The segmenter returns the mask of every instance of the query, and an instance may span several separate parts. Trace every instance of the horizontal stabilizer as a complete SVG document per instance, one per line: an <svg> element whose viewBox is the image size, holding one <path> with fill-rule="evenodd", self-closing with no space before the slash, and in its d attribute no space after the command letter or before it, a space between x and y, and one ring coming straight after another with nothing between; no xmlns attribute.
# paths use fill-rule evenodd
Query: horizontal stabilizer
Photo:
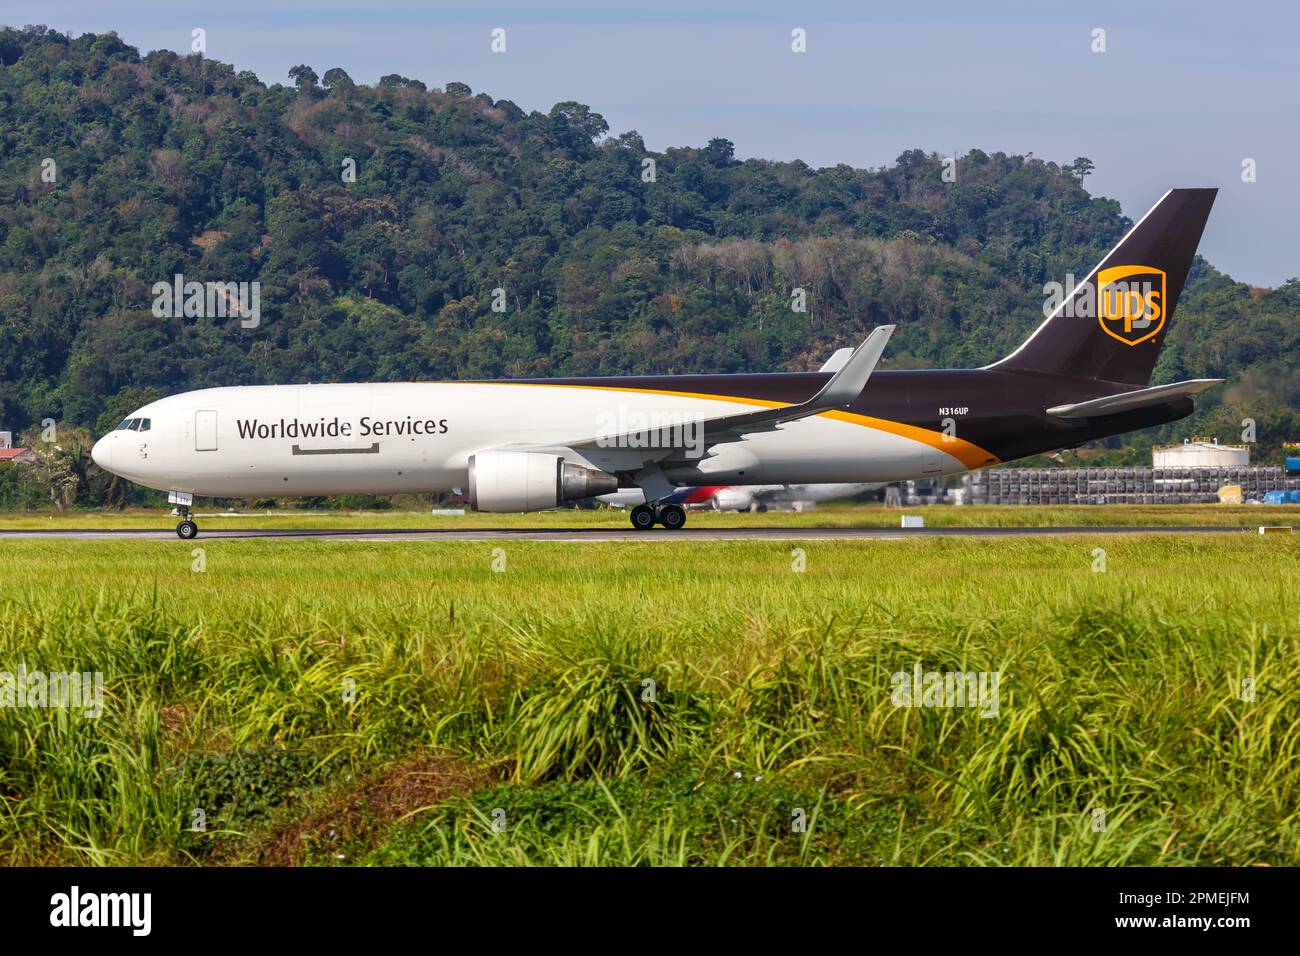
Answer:
<svg viewBox="0 0 1300 956"><path fill-rule="evenodd" d="M1199 392L1221 383L1224 379L1201 379L1168 384L1131 391L1077 403L1055 406L1046 409L1047 414L1068 419L1094 417L1118 413L1144 407L1162 404Z"/></svg>

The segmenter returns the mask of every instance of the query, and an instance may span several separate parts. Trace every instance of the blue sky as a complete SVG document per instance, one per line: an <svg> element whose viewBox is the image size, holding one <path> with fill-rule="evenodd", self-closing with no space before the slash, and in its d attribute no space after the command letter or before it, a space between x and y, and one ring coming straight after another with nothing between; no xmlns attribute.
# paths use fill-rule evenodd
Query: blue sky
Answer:
<svg viewBox="0 0 1300 956"><path fill-rule="evenodd" d="M604 115L615 134L635 128L652 149L702 144L715 135L734 141L738 155L866 167L885 165L909 147L960 154L969 148L1024 153L1063 162L1087 155L1098 167L1086 183L1091 193L1118 198L1127 214L1136 219L1170 186L1218 185L1222 191L1200 249L1212 263L1243 281L1272 286L1300 273L1300 5L1287 3L1054 2L717 2L590 0L467 3L334 0L214 3L152 0L106 4L92 0L5 0L0 23L39 23L74 33L114 29L135 47L187 51L193 27L207 30L208 55L256 72L263 80L287 82L287 68L303 61L320 73L339 65L360 83L394 71L439 87L454 79L528 109L547 110L555 101L580 100ZM798 26L807 32L807 54L791 53L790 32ZM506 29L507 53L490 52L490 30ZM1093 28L1106 29L1106 53L1091 52ZM1241 182L1244 158L1256 160L1257 181Z"/></svg>

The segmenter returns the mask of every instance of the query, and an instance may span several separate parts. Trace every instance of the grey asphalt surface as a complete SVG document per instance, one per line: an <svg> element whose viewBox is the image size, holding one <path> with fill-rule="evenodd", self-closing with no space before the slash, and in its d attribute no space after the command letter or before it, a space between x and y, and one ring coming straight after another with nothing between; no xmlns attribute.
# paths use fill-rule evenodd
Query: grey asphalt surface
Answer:
<svg viewBox="0 0 1300 956"><path fill-rule="evenodd" d="M857 540L900 540L940 536L976 538L1009 538L1033 536L1257 533L1257 527L1220 526L990 527L935 527L912 529L871 527L853 528L685 528L674 532L658 528L648 531L625 530L605 528L431 529L260 529L252 528L205 530L200 522L199 540L264 539L298 539L382 541L499 541L520 540L583 543L624 541ZM0 530L0 539L157 540L179 540L171 527L152 529L64 529Z"/></svg>

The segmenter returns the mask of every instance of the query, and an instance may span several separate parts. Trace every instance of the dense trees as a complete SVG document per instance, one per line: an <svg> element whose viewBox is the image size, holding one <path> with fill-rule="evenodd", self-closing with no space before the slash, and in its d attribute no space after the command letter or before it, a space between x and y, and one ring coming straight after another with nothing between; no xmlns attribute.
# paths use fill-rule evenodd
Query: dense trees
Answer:
<svg viewBox="0 0 1300 956"><path fill-rule="evenodd" d="M0 425L17 432L47 417L100 430L129 398L219 384L312 380L441 378L808 368L881 321L900 324L886 361L894 367L981 364L1008 350L1041 320L1042 282L1085 272L1128 225L1114 201L1089 197L1081 184L1093 166L1085 157L1066 165L973 150L958 161L956 183L943 182L941 158L915 149L875 171L737 159L728 139L653 154L633 130L612 136L601 114L576 101L531 113L454 82L441 91L393 73L374 86L355 85L342 68L293 67L293 86L270 85L219 61L160 50L143 56L112 34L74 37L32 27L0 33ZM1294 437L1300 382L1288 359L1296 351L1300 282L1254 291L1199 261L1158 374L1228 376L1232 387L1210 396L1204 427L1258 413L1261 441ZM260 283L261 321L254 329L232 319L154 316L152 286L179 274L188 280ZM806 290L806 311L791 309L795 288Z"/></svg>
<svg viewBox="0 0 1300 956"><path fill-rule="evenodd" d="M90 487L89 475L91 468L90 451L94 443L87 428L66 426L59 427L34 426L19 438L21 445L30 449L31 459L20 466L22 472L32 485L40 488L47 497L43 504L56 510L66 510Z"/></svg>

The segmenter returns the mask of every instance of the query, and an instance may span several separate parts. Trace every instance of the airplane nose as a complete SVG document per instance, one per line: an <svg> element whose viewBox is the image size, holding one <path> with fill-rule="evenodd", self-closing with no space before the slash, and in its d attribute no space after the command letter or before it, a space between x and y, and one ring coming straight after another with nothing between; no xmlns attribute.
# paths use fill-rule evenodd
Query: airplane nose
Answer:
<svg viewBox="0 0 1300 956"><path fill-rule="evenodd" d="M93 447L91 453L92 460L96 465L105 470L111 470L112 456L112 450L111 435L106 435L97 441Z"/></svg>

